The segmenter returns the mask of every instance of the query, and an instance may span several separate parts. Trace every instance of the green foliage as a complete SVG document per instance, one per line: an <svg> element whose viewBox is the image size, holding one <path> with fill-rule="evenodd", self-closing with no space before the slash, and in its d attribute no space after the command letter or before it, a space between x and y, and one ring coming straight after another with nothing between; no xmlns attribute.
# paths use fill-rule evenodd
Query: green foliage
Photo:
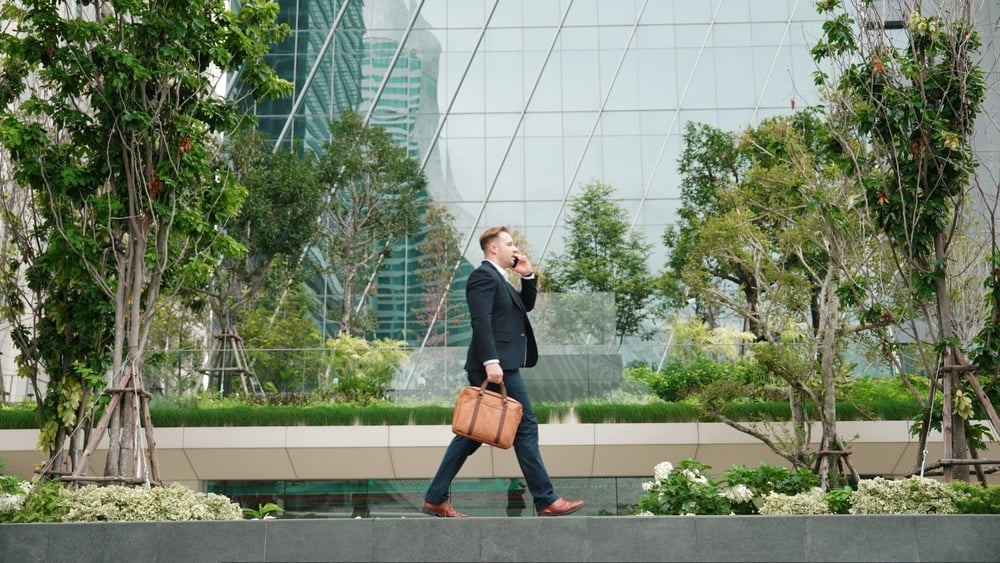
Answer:
<svg viewBox="0 0 1000 563"><path fill-rule="evenodd" d="M235 12L220 0L179 0L166 3L120 2L108 11L90 2L70 11L47 0L26 0L4 5L4 27L0 40L0 62L5 80L0 93L0 142L11 157L12 179L5 184L18 201L30 191L29 219L16 230L21 255L29 259L24 270L34 303L38 339L18 338L25 375L35 377L42 367L51 379L43 408L43 443L51 446L69 422L70 405L89 402L86 371L119 377L144 355L149 323L161 294L204 285L220 256L239 254L244 248L221 227L236 215L246 193L228 174L216 174L211 165L216 136L234 130L244 114L236 102L213 95L214 79L221 74L239 73L242 91L259 98L289 94L292 84L279 78L263 59L271 45L286 36L289 27L276 23L278 4L264 0L246 0ZM117 456L123 432L111 434L109 473L129 472L131 456ZM111 346L112 326L124 331L117 346ZM16 273L8 262L5 272L11 280Z"/></svg>
<svg viewBox="0 0 1000 563"><path fill-rule="evenodd" d="M381 128L366 125L362 116L348 110L341 115L341 119L330 124L331 141L325 144L319 163L319 180L329 200L323 212L327 227L320 241L328 266L321 268L322 273L336 275L344 291L340 320L341 333L362 334L367 327L355 312L368 280L380 267L394 243L416 231L427 199L426 180L418 162L409 155L404 148L397 146L389 132Z"/></svg>
<svg viewBox="0 0 1000 563"><path fill-rule="evenodd" d="M824 497L831 513L838 514L848 514L850 510L852 496L854 492L850 487L842 486L831 490L825 493Z"/></svg>
<svg viewBox="0 0 1000 563"><path fill-rule="evenodd" d="M447 343L447 334L456 327L469 325L468 312L464 302L460 308L454 304L456 296L461 300L462 292L453 292L455 272L453 266L465 262L461 250L461 235L455 225L456 219L443 203L431 201L421 221L427 231L416 245L417 263L417 277L423 286L420 305L414 308L413 313L420 323L419 337L425 346L441 346ZM515 240L524 253L524 247Z"/></svg>
<svg viewBox="0 0 1000 563"><path fill-rule="evenodd" d="M575 406L574 411L580 423L633 423L650 422L654 420L665 422L687 422L699 420L704 416L703 410L696 405L680 403L652 402L645 404L582 403Z"/></svg>
<svg viewBox="0 0 1000 563"><path fill-rule="evenodd" d="M327 341L326 347L333 352L332 367L331 371L336 381L329 387L338 399L353 404L366 405L387 399L389 387L401 363L407 355L406 342L381 339L372 341L348 335L341 336Z"/></svg>
<svg viewBox="0 0 1000 563"><path fill-rule="evenodd" d="M812 490L820 484L819 476L807 470L801 468L794 471L784 468L761 463L757 468L751 468L741 465L735 465L724 473L724 481L730 490L742 484L752 493L752 500L740 502L733 502L735 512L741 514L757 514L758 508L768 494L773 493L788 495L794 495Z"/></svg>
<svg viewBox="0 0 1000 563"><path fill-rule="evenodd" d="M312 300L303 287L292 290L281 303L275 303L270 299L260 301L257 306L243 315L240 331L246 346L248 360L254 373L262 385L272 384L276 392L282 393L311 391L323 387L327 379L327 369L331 356L330 352L322 347L322 336L311 313Z"/></svg>
<svg viewBox="0 0 1000 563"><path fill-rule="evenodd" d="M672 402L681 401L696 394L709 384L721 380L738 380L745 366L740 362L720 362L704 357L697 356L692 358L669 358L658 373L647 366L639 366L627 369L626 376L645 384L656 396L665 401Z"/></svg>
<svg viewBox="0 0 1000 563"><path fill-rule="evenodd" d="M680 462L675 469L669 462L662 462L654 468L654 480L643 485L646 492L636 504L636 512L641 515L719 515L730 514L731 510L729 501L720 495L718 484L707 477L703 472L712 468L691 458Z"/></svg>
<svg viewBox="0 0 1000 563"><path fill-rule="evenodd" d="M1 476L0 481L0 522L32 523L37 522L60 522L67 511L61 500L61 495L64 490L63 484L55 480L44 480L33 484L27 481L23 481L14 476Z"/></svg>
<svg viewBox="0 0 1000 563"><path fill-rule="evenodd" d="M255 520L271 519L275 518L274 513L279 513L283 511L283 509L274 503L269 502L259 506L255 509L251 508L244 508L243 511L244 516L248 519L257 519Z"/></svg>
<svg viewBox="0 0 1000 563"><path fill-rule="evenodd" d="M962 481L953 481L949 484L955 493L953 497L956 513L965 514L1000 514L1000 485L983 486Z"/></svg>
<svg viewBox="0 0 1000 563"><path fill-rule="evenodd" d="M553 257L546 265L546 289L555 292L609 293L615 295L616 313L616 330L619 340L625 336L642 335L642 324L650 314L648 305L654 292L652 275L648 271L647 261L652 247L638 234L632 231L625 210L611 199L614 189L609 185L596 181L583 186L583 191L572 199L567 220L566 252Z"/></svg>
<svg viewBox="0 0 1000 563"><path fill-rule="evenodd" d="M897 377L858 377L852 379L841 388L840 400L866 404L882 400L909 400L914 399L913 394L907 386ZM921 397L925 397L929 388L929 378L912 374L906 376L910 384Z"/></svg>

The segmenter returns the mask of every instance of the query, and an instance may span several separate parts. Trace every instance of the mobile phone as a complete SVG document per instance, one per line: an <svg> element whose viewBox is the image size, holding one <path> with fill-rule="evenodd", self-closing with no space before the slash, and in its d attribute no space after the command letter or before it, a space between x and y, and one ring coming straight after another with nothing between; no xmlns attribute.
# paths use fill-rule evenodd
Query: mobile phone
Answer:
<svg viewBox="0 0 1000 563"><path fill-rule="evenodd" d="M519 262L519 258L518 256L514 256L513 267L516 267Z"/></svg>

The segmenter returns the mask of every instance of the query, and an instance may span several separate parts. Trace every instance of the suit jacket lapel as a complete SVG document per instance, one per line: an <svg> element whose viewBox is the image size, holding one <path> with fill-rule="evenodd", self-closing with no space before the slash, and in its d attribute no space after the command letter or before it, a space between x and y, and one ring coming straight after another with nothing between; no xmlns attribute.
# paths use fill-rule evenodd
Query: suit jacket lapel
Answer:
<svg viewBox="0 0 1000 563"><path fill-rule="evenodd" d="M493 264L488 261L483 261L483 267L489 268L493 273L496 276L500 279L501 285L506 288L517 308L518 308L526 312L525 307L517 291L504 274L497 270L497 269Z"/></svg>

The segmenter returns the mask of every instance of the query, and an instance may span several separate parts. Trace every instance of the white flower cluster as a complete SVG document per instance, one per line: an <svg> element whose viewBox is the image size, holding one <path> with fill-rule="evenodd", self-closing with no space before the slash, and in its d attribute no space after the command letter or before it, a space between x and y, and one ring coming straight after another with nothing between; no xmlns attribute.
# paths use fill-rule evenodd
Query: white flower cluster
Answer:
<svg viewBox="0 0 1000 563"><path fill-rule="evenodd" d="M195 492L180 484L175 484L168 487L135 487L113 486L99 487L91 485L79 489L63 491L62 500L69 510L63 520L67 522L96 521L168 521L191 520L243 520L243 512L241 506L222 495Z"/></svg>
<svg viewBox="0 0 1000 563"><path fill-rule="evenodd" d="M701 484L708 484L708 479L697 470L683 469L682 474L691 482Z"/></svg>
<svg viewBox="0 0 1000 563"><path fill-rule="evenodd" d="M673 465L668 461L663 461L655 466L653 474L655 482L659 482L668 479L670 474L673 470Z"/></svg>
<svg viewBox="0 0 1000 563"><path fill-rule="evenodd" d="M745 484L740 483L730 487L729 487L721 491L722 496L729 500L732 503L747 503L752 501L754 494Z"/></svg>
<svg viewBox="0 0 1000 563"><path fill-rule="evenodd" d="M15 492L0 492L0 514L13 514L20 510L32 488L32 484L28 481L22 481L17 483Z"/></svg>
<svg viewBox="0 0 1000 563"><path fill-rule="evenodd" d="M850 513L855 514L950 514L955 512L953 495L946 484L932 479L913 476L902 480L888 480L880 477L860 482L857 490L851 497Z"/></svg>
<svg viewBox="0 0 1000 563"><path fill-rule="evenodd" d="M826 499L823 490L819 488L814 488L807 492L795 495L788 495L780 493L772 492L765 496L763 503L759 509L759 513L763 515L800 515L831 514L832 512Z"/></svg>

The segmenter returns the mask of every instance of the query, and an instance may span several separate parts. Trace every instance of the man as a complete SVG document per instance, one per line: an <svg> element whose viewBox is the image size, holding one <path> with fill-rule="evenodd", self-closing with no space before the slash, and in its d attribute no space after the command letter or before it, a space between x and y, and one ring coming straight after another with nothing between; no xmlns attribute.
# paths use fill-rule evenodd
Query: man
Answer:
<svg viewBox="0 0 1000 563"><path fill-rule="evenodd" d="M468 278L466 292L472 327L472 338L465 365L470 385L479 386L486 380L491 384L487 387L497 390L502 382L509 396L522 404L523 415L512 444L538 516L559 516L573 513L583 507L584 501L567 501L556 495L540 454L538 443L538 425L519 368L535 366L538 356L537 346L527 314L534 306L537 294L537 280L533 273L530 261L520 253L506 227L492 227L479 237L485 260ZM449 487L468 457L480 447L481 443L456 435L448 447L437 472L425 496L422 511L430 515L447 518L467 517L453 508L449 500ZM505 269L511 269L521 276L521 291L517 291L506 279Z"/></svg>

